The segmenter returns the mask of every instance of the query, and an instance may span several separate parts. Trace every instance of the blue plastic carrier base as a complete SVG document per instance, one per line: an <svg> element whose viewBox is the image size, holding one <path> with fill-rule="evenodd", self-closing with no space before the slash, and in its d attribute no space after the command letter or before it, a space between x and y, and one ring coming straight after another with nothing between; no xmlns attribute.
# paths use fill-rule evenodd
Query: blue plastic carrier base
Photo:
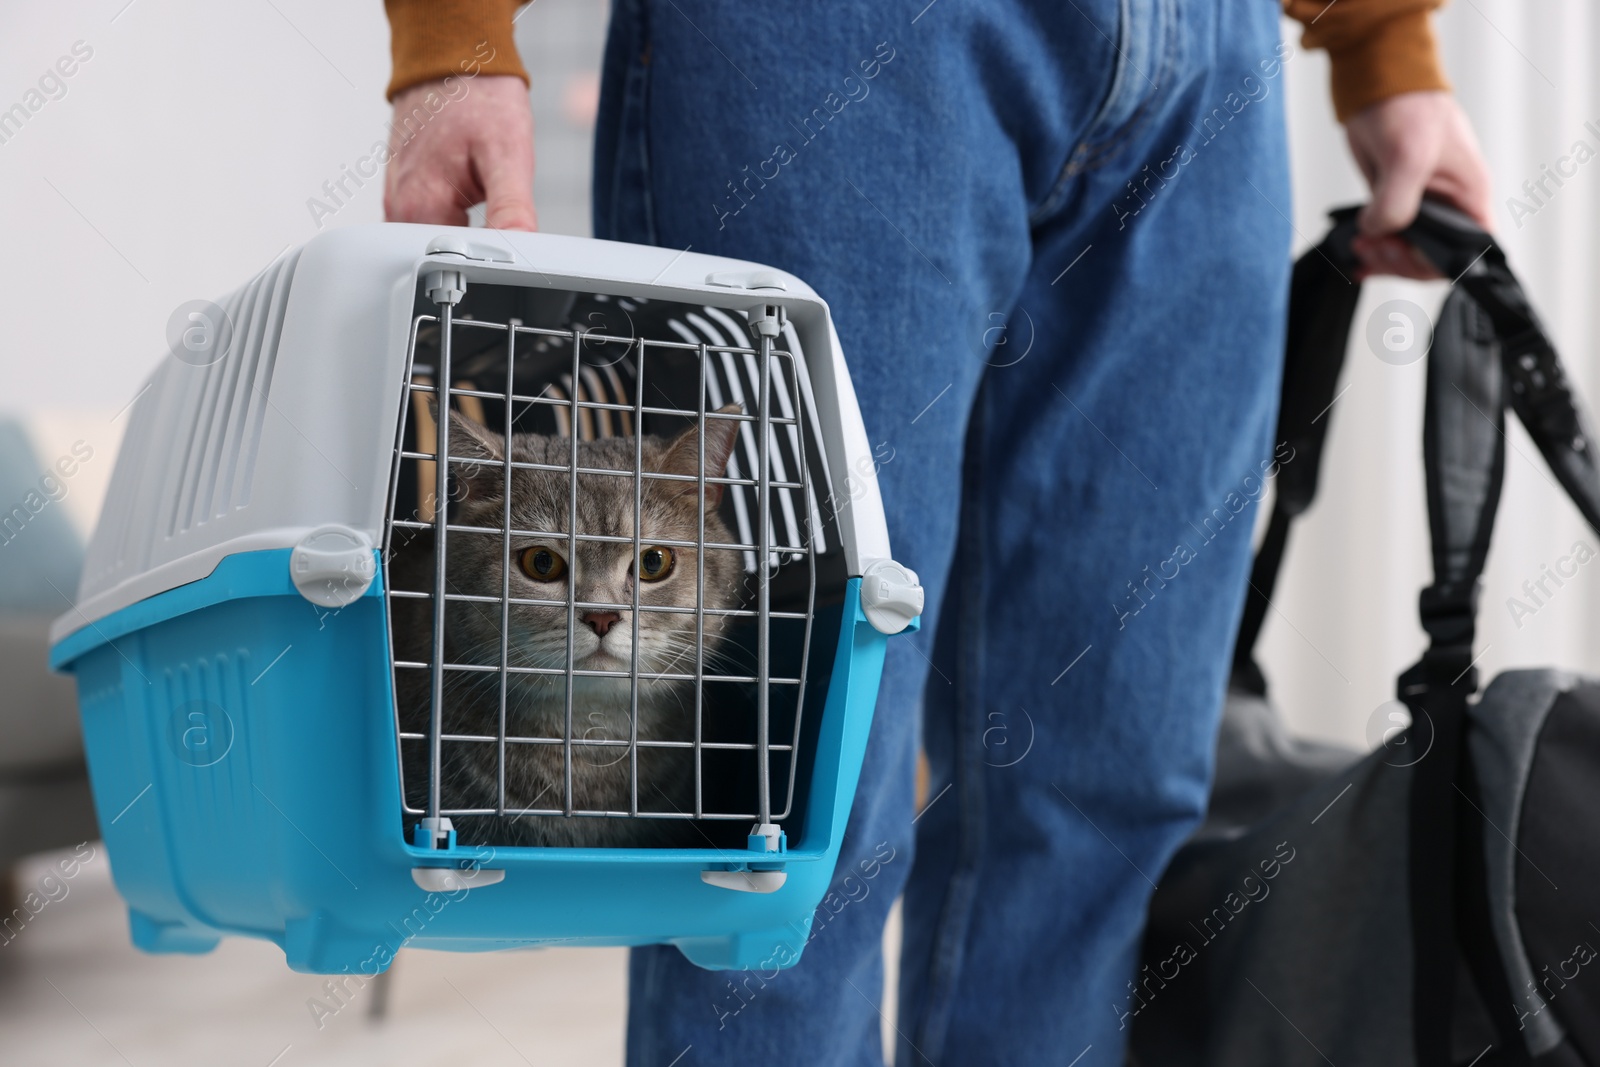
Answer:
<svg viewBox="0 0 1600 1067"><path fill-rule="evenodd" d="M705 872L747 871L755 853L716 850L555 848L415 847L404 838L389 645L381 578L343 609L318 608L291 584L288 548L226 555L208 576L127 606L61 639L52 650L52 666L76 675L97 811L118 889L129 904L133 942L150 953L201 953L229 934L273 940L297 972L374 974L385 969L400 947L477 951L552 944L611 945L673 944L701 967L745 969L792 966L800 957L813 914L832 876L864 752L888 638L868 623L861 607L861 578L850 578L842 604L817 608L817 626L839 632L798 839L757 867L783 871L784 883L772 892L742 892L706 881Z"/></svg>

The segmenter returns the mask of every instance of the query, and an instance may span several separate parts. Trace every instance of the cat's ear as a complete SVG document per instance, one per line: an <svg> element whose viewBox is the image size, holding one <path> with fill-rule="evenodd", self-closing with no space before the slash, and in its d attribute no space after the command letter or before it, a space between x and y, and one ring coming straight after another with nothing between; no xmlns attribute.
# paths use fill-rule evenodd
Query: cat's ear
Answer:
<svg viewBox="0 0 1600 1067"><path fill-rule="evenodd" d="M497 495L504 487L505 470L499 463L506 458L505 439L477 422L463 416L455 410L449 410L449 454L452 459L491 461L454 464L452 468L452 484L461 487L451 494L459 501ZM437 419L436 399L429 397L429 412Z"/></svg>
<svg viewBox="0 0 1600 1067"><path fill-rule="evenodd" d="M704 473L708 477L725 477L742 422L734 419L706 417L704 429L706 452ZM690 427L671 442L666 453L663 473L699 475L699 427ZM706 503L713 508L719 505L726 486L709 482L706 487ZM739 405L729 404L715 410L716 415L738 415L743 411ZM693 487L686 487L686 492L692 496Z"/></svg>

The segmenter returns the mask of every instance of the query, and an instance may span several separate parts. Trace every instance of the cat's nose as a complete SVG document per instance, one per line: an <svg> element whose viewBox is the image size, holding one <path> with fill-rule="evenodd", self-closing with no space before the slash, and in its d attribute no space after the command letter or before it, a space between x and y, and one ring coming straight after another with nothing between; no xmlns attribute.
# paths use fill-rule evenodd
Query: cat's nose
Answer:
<svg viewBox="0 0 1600 1067"><path fill-rule="evenodd" d="M612 611L592 611L582 614L581 619L593 629L598 636L604 637L612 625L620 621L621 617L619 613Z"/></svg>

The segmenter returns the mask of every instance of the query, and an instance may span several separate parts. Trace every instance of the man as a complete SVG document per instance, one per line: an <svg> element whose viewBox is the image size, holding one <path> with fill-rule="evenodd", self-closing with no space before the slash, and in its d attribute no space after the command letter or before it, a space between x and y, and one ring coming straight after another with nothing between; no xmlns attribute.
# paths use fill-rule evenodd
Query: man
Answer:
<svg viewBox="0 0 1600 1067"><path fill-rule="evenodd" d="M596 236L758 260L799 274L830 302L871 438L895 450L879 476L896 557L920 573L928 598L920 634L893 642L837 878L892 850L868 893L833 914L793 970L760 981L693 969L671 948L636 949L630 965L629 1063L880 1064L881 927L892 900L905 892L897 1064L1120 1064L1141 927L1153 881L1204 812L1217 719L1250 554L1250 484L1271 462L1291 233L1281 84L1295 51L1279 39L1279 8L1266 0L926 0L901 5L825 0L783 7L712 0L616 0L605 60L593 190ZM1365 273L1424 274L1424 267L1396 237L1428 191L1489 224L1486 168L1435 59L1428 0L1287 0L1308 45L1331 52L1335 106L1372 193L1358 247ZM396 111L409 114L450 74L476 76L389 161L385 209L392 220L456 224L481 200L492 228L533 229L531 111L510 31L516 0L391 0ZM914 765L921 745L931 765L930 803L913 824Z"/></svg>

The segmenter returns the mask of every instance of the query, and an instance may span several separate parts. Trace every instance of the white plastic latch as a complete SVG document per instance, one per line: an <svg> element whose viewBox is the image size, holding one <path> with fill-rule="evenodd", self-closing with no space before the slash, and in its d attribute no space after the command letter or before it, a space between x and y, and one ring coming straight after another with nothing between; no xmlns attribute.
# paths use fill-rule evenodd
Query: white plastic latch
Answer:
<svg viewBox="0 0 1600 1067"><path fill-rule="evenodd" d="M734 270L714 272L706 276L705 284L721 287L757 290L770 290L787 291L788 287L783 275L779 272L770 270L758 270L752 271Z"/></svg>
<svg viewBox="0 0 1600 1067"><path fill-rule="evenodd" d="M305 599L322 607L341 608L360 598L370 586L376 574L374 547L370 539L362 532L338 525L318 527L301 539L291 552L290 569L292 583Z"/></svg>
<svg viewBox="0 0 1600 1067"><path fill-rule="evenodd" d="M889 559L878 559L870 562L863 570L861 589L861 604L863 612L872 626L881 632L890 635L899 633L921 614L924 606L924 591L915 572Z"/></svg>
<svg viewBox="0 0 1600 1067"><path fill-rule="evenodd" d="M702 881L710 885L737 891L757 893L773 893L786 883L787 872L780 870L757 871L739 870L701 870Z"/></svg>
<svg viewBox="0 0 1600 1067"><path fill-rule="evenodd" d="M500 883L504 880L506 872L502 869L432 867L412 868L412 881L420 888L428 892L451 893Z"/></svg>
<svg viewBox="0 0 1600 1067"><path fill-rule="evenodd" d="M456 255L472 261L509 263L514 262L514 254L505 247L482 239L470 238L460 234L441 234L430 241L426 248L426 255Z"/></svg>

